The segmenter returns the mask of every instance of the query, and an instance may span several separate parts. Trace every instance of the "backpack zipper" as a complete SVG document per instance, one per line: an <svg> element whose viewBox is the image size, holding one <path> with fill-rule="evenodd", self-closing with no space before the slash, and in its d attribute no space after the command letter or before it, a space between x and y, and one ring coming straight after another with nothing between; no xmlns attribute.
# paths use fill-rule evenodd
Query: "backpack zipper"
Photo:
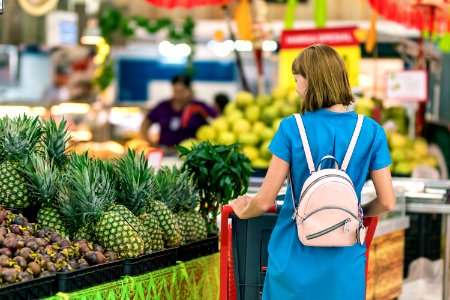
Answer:
<svg viewBox="0 0 450 300"><path fill-rule="evenodd" d="M348 218L330 227L316 233L312 234L306 236L306 239L311 240L309 239L314 239L322 236L328 233L337 229L342 226L344 226L344 232L349 232L349 225L348 225L351 220L352 219Z"/></svg>
<svg viewBox="0 0 450 300"><path fill-rule="evenodd" d="M357 216L347 209L342 207L336 206L324 206L311 212L303 217L302 218L302 222L306 221L306 219L317 212L327 209L336 209L344 211L351 215L354 219L358 220Z"/></svg>
<svg viewBox="0 0 450 300"><path fill-rule="evenodd" d="M312 186L317 182L322 179L328 177L338 177L343 179L350 183L353 188L353 183L349 180L346 177L334 174L329 174L320 177L313 181L305 190L300 197L300 202L304 197L304 196L310 188Z"/></svg>

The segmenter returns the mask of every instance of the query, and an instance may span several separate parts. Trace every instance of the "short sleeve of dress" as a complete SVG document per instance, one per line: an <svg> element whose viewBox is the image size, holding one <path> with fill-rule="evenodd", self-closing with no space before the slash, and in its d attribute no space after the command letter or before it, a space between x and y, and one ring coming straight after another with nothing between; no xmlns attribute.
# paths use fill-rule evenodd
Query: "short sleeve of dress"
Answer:
<svg viewBox="0 0 450 300"><path fill-rule="evenodd" d="M369 168L369 170L378 170L384 168L388 166L392 163L388 146L386 135L384 131L381 127L378 127L376 136L372 147L371 158Z"/></svg>
<svg viewBox="0 0 450 300"><path fill-rule="evenodd" d="M271 142L268 148L272 153L273 154L290 164L292 156L291 151L291 146L288 139L287 140L286 132L289 132L286 130L287 124L287 119L284 119L280 124L280 125Z"/></svg>

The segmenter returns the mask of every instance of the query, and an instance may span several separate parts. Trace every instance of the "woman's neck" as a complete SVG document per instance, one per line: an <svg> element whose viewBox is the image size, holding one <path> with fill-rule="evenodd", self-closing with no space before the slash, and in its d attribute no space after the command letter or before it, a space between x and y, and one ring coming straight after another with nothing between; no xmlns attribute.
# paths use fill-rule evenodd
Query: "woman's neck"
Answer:
<svg viewBox="0 0 450 300"><path fill-rule="evenodd" d="M347 107L342 104L336 104L330 107L324 109L334 112L348 112L348 111Z"/></svg>

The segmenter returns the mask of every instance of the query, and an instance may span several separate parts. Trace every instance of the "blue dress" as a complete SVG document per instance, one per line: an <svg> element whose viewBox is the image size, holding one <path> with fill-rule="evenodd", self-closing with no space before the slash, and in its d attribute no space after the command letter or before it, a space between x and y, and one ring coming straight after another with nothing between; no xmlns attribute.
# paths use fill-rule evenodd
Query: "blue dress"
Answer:
<svg viewBox="0 0 450 300"><path fill-rule="evenodd" d="M269 258L262 299L267 300L364 300L365 294L365 245L356 244L350 247L309 247L302 245L297 236L297 229L294 221L291 217L293 213L293 206L290 194L290 186L288 186L284 203L269 242ZM302 116L316 169L320 159L326 155L332 155L336 158L340 165L347 149L357 121L357 114L353 112L338 113L323 109L313 112L306 112ZM359 200L368 170L380 169L390 165L391 161L384 129L372 119L365 117L361 131L353 154L346 172L353 181ZM309 174L305 156L297 125L294 116L284 118L269 147L272 153L290 164L295 194L297 200L302 187ZM331 167L335 165L333 161L327 159L327 164L322 167Z"/></svg>

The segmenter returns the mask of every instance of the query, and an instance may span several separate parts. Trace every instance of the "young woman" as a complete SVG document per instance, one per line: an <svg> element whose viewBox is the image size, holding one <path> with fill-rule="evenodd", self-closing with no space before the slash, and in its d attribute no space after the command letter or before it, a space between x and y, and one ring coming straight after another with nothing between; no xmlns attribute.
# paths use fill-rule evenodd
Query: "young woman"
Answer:
<svg viewBox="0 0 450 300"><path fill-rule="evenodd" d="M291 218L294 212L289 185L285 200L269 242L269 259L263 292L263 299L278 300L331 300L335 299L350 300L363 300L365 296L365 244L357 244L347 247L306 247L299 241L295 221ZM293 62L292 71L297 86L296 90L303 99L302 116L316 168L322 156L333 155L341 164L357 122L357 114L346 108L354 101L343 60L334 49L326 45L317 44L309 47L302 51ZM295 199L299 199L299 194L309 172L295 117L291 116L283 120L269 147L273 155L267 174L258 193L253 198L247 195L241 196L230 203L238 217L244 219L260 216L271 207L290 169L295 193ZM363 206L364 215L373 216L394 209L395 199L389 167L391 161L384 129L371 119L365 117L358 140L346 172L352 180L359 199L368 171L373 181L377 195L376 199Z"/></svg>

